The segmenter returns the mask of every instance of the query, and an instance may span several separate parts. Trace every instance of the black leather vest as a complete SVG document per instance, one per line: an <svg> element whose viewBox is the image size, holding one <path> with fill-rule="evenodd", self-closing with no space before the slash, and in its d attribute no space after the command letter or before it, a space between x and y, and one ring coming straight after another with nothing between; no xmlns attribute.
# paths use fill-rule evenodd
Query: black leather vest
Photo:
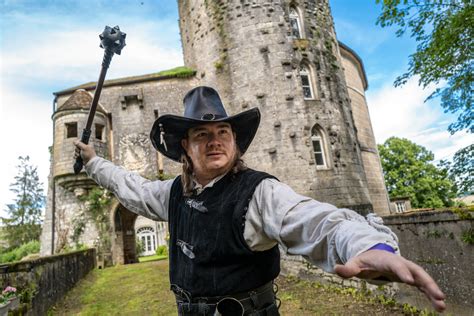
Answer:
<svg viewBox="0 0 474 316"><path fill-rule="evenodd" d="M277 245L270 250L258 252L250 250L244 239L243 234L248 206L256 187L263 179L273 177L265 173L248 169L235 174L229 173L211 187L204 190L201 194L188 197L183 197L183 190L180 176L175 180L172 186L170 197L169 217L170 247L170 282L191 293L193 297L208 296L218 296L239 293L256 288L277 277L280 271L280 257Z"/></svg>

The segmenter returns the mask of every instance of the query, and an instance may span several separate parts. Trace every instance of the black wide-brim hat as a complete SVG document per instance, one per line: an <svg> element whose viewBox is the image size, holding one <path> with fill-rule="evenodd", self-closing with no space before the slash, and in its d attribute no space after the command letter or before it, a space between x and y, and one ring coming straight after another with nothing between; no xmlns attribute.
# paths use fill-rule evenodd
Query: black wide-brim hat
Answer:
<svg viewBox="0 0 474 316"><path fill-rule="evenodd" d="M257 131L260 121L260 113L257 107L232 116L228 116L225 110L222 102L216 90L212 88L204 86L200 86L189 91L184 98L184 116L170 115L169 114L160 116L154 123L150 135L153 146L161 153L172 160L179 162L184 150L181 144L181 140L185 138L189 129L204 124L216 122L228 122L232 127L233 132L236 134L236 143L243 155L251 143Z"/></svg>

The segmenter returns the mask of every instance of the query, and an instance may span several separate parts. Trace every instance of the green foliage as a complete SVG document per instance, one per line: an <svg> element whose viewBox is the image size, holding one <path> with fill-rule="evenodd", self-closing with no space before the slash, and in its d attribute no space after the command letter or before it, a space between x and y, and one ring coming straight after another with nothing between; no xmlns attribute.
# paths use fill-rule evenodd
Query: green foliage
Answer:
<svg viewBox="0 0 474 316"><path fill-rule="evenodd" d="M111 244L109 233L111 226L109 218L109 207L112 201L112 194L106 189L98 187L93 187L86 196L81 197L81 201L85 202L85 214L75 221L73 233L73 239L77 242L84 229L87 218L90 218L94 223L99 233L99 238L97 246L99 253L110 250Z"/></svg>
<svg viewBox="0 0 474 316"><path fill-rule="evenodd" d="M474 217L474 206L465 206L461 207L454 207L450 209L453 213L457 214L461 220L466 220L473 219Z"/></svg>
<svg viewBox="0 0 474 316"><path fill-rule="evenodd" d="M195 70L188 67L182 66L178 67L175 67L175 68L159 72L155 75L160 76L170 76L174 77L183 78L194 76L196 72Z"/></svg>
<svg viewBox="0 0 474 316"><path fill-rule="evenodd" d="M156 250L156 255L161 256L168 256L168 250L167 246L163 245L160 245Z"/></svg>
<svg viewBox="0 0 474 316"><path fill-rule="evenodd" d="M390 197L409 197L413 208L435 208L453 205L452 199L456 196L453 182L448 178L448 172L446 168L438 168L431 163L434 159L433 153L422 147L406 139L391 137L382 145L378 145L382 165L386 184Z"/></svg>
<svg viewBox="0 0 474 316"><path fill-rule="evenodd" d="M474 228L473 230L472 228L462 232L461 236L461 240L467 244L472 245L474 244Z"/></svg>
<svg viewBox="0 0 474 316"><path fill-rule="evenodd" d="M443 161L442 162L446 167L449 170L449 174L451 178L455 183L458 191L460 195L465 195L469 194L474 193L474 144L458 150L453 157L452 163Z"/></svg>
<svg viewBox="0 0 474 316"><path fill-rule="evenodd" d="M5 224L4 233L10 247L17 247L30 241L34 240L38 240L41 232L41 218L42 212L45 202L42 185L39 181L37 172L37 168L31 165L29 156L24 157L20 156L19 158L18 172L14 179L15 181L10 185L10 189L16 196L14 203L8 204L6 212L9 216L5 218L0 218L4 226Z"/></svg>
<svg viewBox="0 0 474 316"><path fill-rule="evenodd" d="M33 240L7 252L3 253L0 254L0 263L5 263L18 261L27 256L31 254L39 253L40 249L40 245L39 241L35 240Z"/></svg>
<svg viewBox="0 0 474 316"><path fill-rule="evenodd" d="M395 86L405 84L410 77L419 76L419 84L424 88L431 84L437 84L442 83L442 87L435 90L427 99L440 97L442 106L446 112L455 113L460 112L457 121L449 125L448 130L452 133L465 129L474 133L474 112L472 108L472 84L474 75L473 50L474 28L474 6L472 0L452 0L448 1L436 0L376 0L376 4L381 4L382 10L376 23L383 27L397 26L396 36L402 36L408 29L411 35L418 43L416 52L409 56L409 66L408 71L396 79Z"/></svg>

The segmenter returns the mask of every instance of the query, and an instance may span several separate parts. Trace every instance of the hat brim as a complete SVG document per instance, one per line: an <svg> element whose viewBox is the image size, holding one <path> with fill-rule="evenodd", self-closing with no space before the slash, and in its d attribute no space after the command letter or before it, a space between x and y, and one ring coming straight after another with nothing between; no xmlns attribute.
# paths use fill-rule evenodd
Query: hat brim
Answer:
<svg viewBox="0 0 474 316"><path fill-rule="evenodd" d="M221 122L228 122L231 126L236 135L236 142L242 154L244 154L251 143L257 131L260 121L260 112L257 108L253 108L235 115L219 119L211 120L201 120L172 115L164 115L160 117L154 122L150 135L151 141L155 149L167 157L175 161L179 162L184 150L181 145L181 140L185 138L186 134L189 129L203 124ZM163 131L164 144L161 140L161 132Z"/></svg>

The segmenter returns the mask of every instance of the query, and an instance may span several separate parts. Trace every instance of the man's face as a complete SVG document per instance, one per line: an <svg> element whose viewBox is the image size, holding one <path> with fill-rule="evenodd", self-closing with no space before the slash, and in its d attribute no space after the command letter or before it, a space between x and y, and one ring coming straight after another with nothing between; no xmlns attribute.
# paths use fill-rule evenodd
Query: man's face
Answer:
<svg viewBox="0 0 474 316"><path fill-rule="evenodd" d="M192 161L196 178L202 185L216 177L230 170L234 161L236 153L236 149L235 136L229 123L220 122L204 124L188 130L188 138L182 140L182 145L186 152Z"/></svg>

